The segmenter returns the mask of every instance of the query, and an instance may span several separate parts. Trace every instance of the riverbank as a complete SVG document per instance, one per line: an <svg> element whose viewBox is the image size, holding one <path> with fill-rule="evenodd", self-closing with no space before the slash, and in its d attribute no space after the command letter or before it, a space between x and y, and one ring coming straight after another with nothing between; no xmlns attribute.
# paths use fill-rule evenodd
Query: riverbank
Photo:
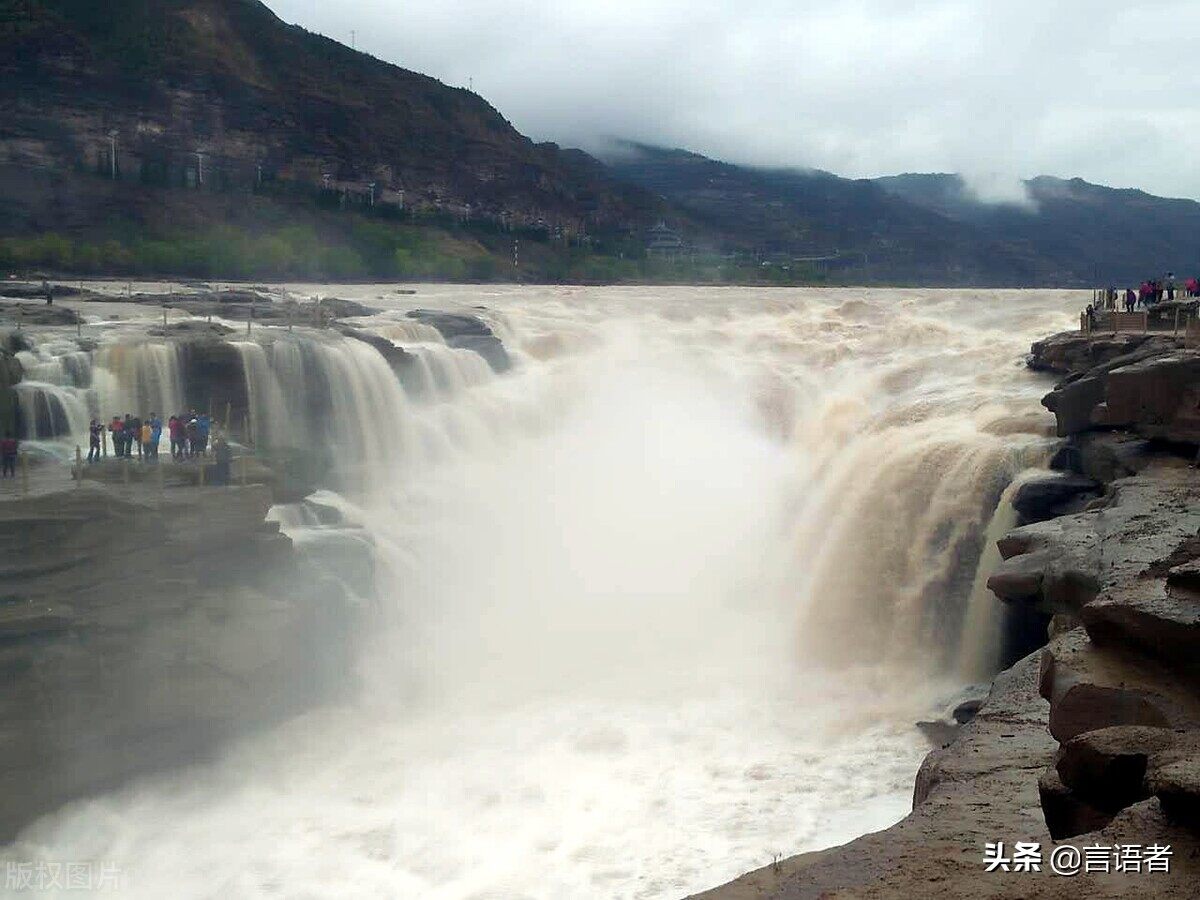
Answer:
<svg viewBox="0 0 1200 900"><path fill-rule="evenodd" d="M1058 474L1025 484L1014 501L1027 521L998 542L1004 560L988 582L1000 601L1049 617L1048 644L998 677L980 711L946 746L930 753L917 775L912 814L893 827L835 848L788 859L698 896L710 900L825 897L1195 896L1200 886L1200 840L1195 829L1200 801L1200 656L1200 474L1190 466L1200 442L1200 352L1182 349L1182 340L1164 335L1085 336L1070 331L1033 344L1028 366L1064 376L1042 403L1055 414L1062 445L1052 463ZM1113 847L1171 845L1170 873L1106 871L1101 864L1070 877L1050 872L1050 854L1060 845ZM985 872L985 843L1003 841L1009 857L1016 841L1037 842L1041 849L1041 872Z"/></svg>

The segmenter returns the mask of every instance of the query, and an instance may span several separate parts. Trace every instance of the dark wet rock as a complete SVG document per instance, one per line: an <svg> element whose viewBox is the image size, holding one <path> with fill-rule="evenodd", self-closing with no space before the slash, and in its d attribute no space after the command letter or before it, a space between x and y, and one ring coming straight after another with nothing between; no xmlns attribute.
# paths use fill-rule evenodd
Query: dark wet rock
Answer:
<svg viewBox="0 0 1200 900"><path fill-rule="evenodd" d="M1038 782L1040 802L1048 829L1055 840L1061 840L1094 831L1104 827L1112 820L1113 814L1090 805L1082 800L1063 783L1055 766L1051 765L1041 775Z"/></svg>
<svg viewBox="0 0 1200 900"><path fill-rule="evenodd" d="M1151 757L1172 746L1176 740L1176 732L1167 728L1129 726L1116 726L1080 734L1061 746L1056 765L1061 781L1081 800L1093 807L1113 814L1150 796L1145 780L1148 764Z"/></svg>
<svg viewBox="0 0 1200 900"><path fill-rule="evenodd" d="M916 721L916 727L934 748L945 748L953 742L958 735L959 729L957 724L936 720Z"/></svg>
<svg viewBox="0 0 1200 900"><path fill-rule="evenodd" d="M18 299L31 299L45 301L45 287L39 282L34 283L26 282L10 282L0 281L0 297ZM78 286L53 282L49 282L53 298L78 297L92 295L92 292L85 289L81 290Z"/></svg>
<svg viewBox="0 0 1200 900"><path fill-rule="evenodd" d="M236 329L218 322L208 322L197 319L190 319L182 321L170 323L166 326L154 326L147 330L151 336L202 337L220 338L235 333Z"/></svg>
<svg viewBox="0 0 1200 900"><path fill-rule="evenodd" d="M322 310L328 315L338 318L364 317L377 314L379 310L355 301L332 297L321 298L320 305Z"/></svg>
<svg viewBox="0 0 1200 900"><path fill-rule="evenodd" d="M1145 437L1181 443L1200 443L1200 351L1180 350L1169 354L1131 363L1108 372L1103 424L1113 427L1130 428Z"/></svg>
<svg viewBox="0 0 1200 900"><path fill-rule="evenodd" d="M1200 749L1197 745L1195 735L1192 735L1188 745L1173 752L1168 751L1159 755L1152 760L1147 774L1147 790L1158 799L1168 820L1182 824L1193 829L1200 828Z"/></svg>
<svg viewBox="0 0 1200 900"><path fill-rule="evenodd" d="M1024 523L1038 522L1080 511L1091 500L1099 496L1102 491L1101 485L1089 478L1079 475L1055 474L1030 479L1022 483L1013 495L1012 504Z"/></svg>
<svg viewBox="0 0 1200 900"><path fill-rule="evenodd" d="M511 368L511 361L505 348L486 323L477 316L432 310L419 309L408 312L408 316L436 328L449 346L461 349L469 349L483 357L496 372L503 372Z"/></svg>
<svg viewBox="0 0 1200 900"><path fill-rule="evenodd" d="M0 303L0 322L12 325L20 323L22 327L39 326L76 325L82 321L81 316L73 309L59 305L20 303Z"/></svg>
<svg viewBox="0 0 1200 900"><path fill-rule="evenodd" d="M1152 446L1150 442L1137 436L1119 432L1085 432L1073 435L1056 451L1050 462L1050 468L1074 473L1104 484L1136 474L1148 465L1153 459Z"/></svg>
<svg viewBox="0 0 1200 900"><path fill-rule="evenodd" d="M1068 374L1102 365L1141 349L1148 349L1155 352L1178 347L1181 343L1175 338L1167 335L1122 333L1110 336L1098 336L1091 338L1077 331L1057 334L1032 344L1028 365L1035 370Z"/></svg>
<svg viewBox="0 0 1200 900"><path fill-rule="evenodd" d="M953 710L952 715L955 721L961 725L968 723L974 718L982 707L985 699L986 698L972 698L959 703Z"/></svg>
<svg viewBox="0 0 1200 900"><path fill-rule="evenodd" d="M1047 567L1054 561L1054 557L1047 553L1024 553L1003 560L988 578L987 587L1000 599L1012 602L1039 603L1042 599L1042 589Z"/></svg>

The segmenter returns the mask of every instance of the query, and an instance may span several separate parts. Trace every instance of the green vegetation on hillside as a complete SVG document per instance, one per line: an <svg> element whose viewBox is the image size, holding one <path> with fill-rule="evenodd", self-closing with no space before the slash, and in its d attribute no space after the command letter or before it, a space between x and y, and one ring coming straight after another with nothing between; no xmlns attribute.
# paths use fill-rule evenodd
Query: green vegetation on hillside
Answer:
<svg viewBox="0 0 1200 900"><path fill-rule="evenodd" d="M671 259L647 257L634 246L615 242L603 250L563 243L535 235L518 236L520 266L513 266L513 235L484 229L381 221L347 213L335 234L309 223L287 224L267 229L219 223L198 231L153 233L125 225L107 237L51 231L29 236L0 237L0 272L28 272L39 270L78 275L163 276L223 279L433 281L592 283L654 282L803 284L820 280L813 271L703 257Z"/></svg>

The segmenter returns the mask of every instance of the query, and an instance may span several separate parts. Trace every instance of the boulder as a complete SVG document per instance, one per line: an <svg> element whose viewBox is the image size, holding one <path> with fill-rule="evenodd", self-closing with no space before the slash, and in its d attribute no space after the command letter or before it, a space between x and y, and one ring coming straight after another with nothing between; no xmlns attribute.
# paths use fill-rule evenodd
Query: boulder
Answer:
<svg viewBox="0 0 1200 900"><path fill-rule="evenodd" d="M81 317L75 310L59 305L48 305L44 303L32 304L23 303L9 304L0 304L0 321L19 322L23 326L41 326L74 325L82 321Z"/></svg>
<svg viewBox="0 0 1200 900"><path fill-rule="evenodd" d="M1023 554L1004 559L995 568L987 581L987 588L1002 600L1013 602L1038 603L1042 598L1042 591L1045 569L1052 559L1046 552Z"/></svg>
<svg viewBox="0 0 1200 900"><path fill-rule="evenodd" d="M1051 474L1026 480L1017 489L1012 498L1012 504L1024 522L1030 523L1043 521L1082 510L1087 502L1099 496L1103 490L1100 484L1082 475Z"/></svg>
<svg viewBox="0 0 1200 900"><path fill-rule="evenodd" d="M1131 428L1144 437L1183 443L1200 443L1200 351L1179 350L1167 355L1137 361L1108 372L1104 424L1113 427Z"/></svg>
<svg viewBox="0 0 1200 900"><path fill-rule="evenodd" d="M1150 442L1135 435L1118 432L1084 432L1071 436L1054 454L1049 465L1052 470L1076 473L1103 484L1136 474L1148 465L1152 458Z"/></svg>
<svg viewBox="0 0 1200 900"><path fill-rule="evenodd" d="M322 310L327 314L337 318L365 317L377 314L380 310L372 308L358 302L334 297L321 298L320 305Z"/></svg>
<svg viewBox="0 0 1200 900"><path fill-rule="evenodd" d="M1089 634L1097 644L1131 646L1185 672L1200 674L1200 656L1196 653L1200 644L1200 600L1193 596L1174 596L1162 590L1161 583L1138 592L1126 591L1114 594L1103 594L1082 609L1081 618Z"/></svg>
<svg viewBox="0 0 1200 900"><path fill-rule="evenodd" d="M950 723L938 720L916 721L916 726L933 748L944 748L950 745L958 735L959 729L955 723Z"/></svg>
<svg viewBox="0 0 1200 900"><path fill-rule="evenodd" d="M952 715L955 721L960 725L968 723L975 717L983 705L985 698L979 697L966 700L958 704L953 710Z"/></svg>
<svg viewBox="0 0 1200 900"><path fill-rule="evenodd" d="M1083 733L1124 725L1158 728L1193 728L1200 722L1200 700L1159 664L1123 650L1093 644L1083 629L1076 629L1052 640L1043 651L1039 689L1042 696L1050 702L1049 730L1056 739L1064 743Z"/></svg>
<svg viewBox="0 0 1200 900"><path fill-rule="evenodd" d="M1139 420L1131 411L1142 391L1162 391L1162 385L1193 377L1182 372L1188 368L1188 359L1200 358L1200 351L1179 350L1177 341L1165 338L1159 341L1144 341L1128 353L1111 358L1090 368L1075 369L1042 399L1042 404L1056 415L1058 435L1063 437L1095 429L1129 426ZM1115 395L1109 388L1110 373L1121 371L1121 386ZM1158 373L1155 368L1169 360L1179 371ZM1151 434L1136 429L1145 437L1163 437L1167 435ZM1177 391L1174 396L1177 405L1181 400ZM1162 404L1169 405L1168 399L1159 398ZM1144 363L1150 366L1149 370L1141 368ZM1148 376L1147 371L1155 373L1154 378Z"/></svg>
<svg viewBox="0 0 1200 900"><path fill-rule="evenodd" d="M1092 368L1128 354L1144 347L1148 347L1161 350L1178 347L1180 341L1170 336L1151 334L1121 333L1110 336L1088 336L1076 331L1056 334L1033 344L1027 362L1031 369L1066 374Z"/></svg>
<svg viewBox="0 0 1200 900"><path fill-rule="evenodd" d="M1194 829L1200 827L1200 753L1194 745L1187 749L1173 753L1168 752L1151 761L1146 781L1148 792L1157 797L1168 819Z"/></svg>
<svg viewBox="0 0 1200 900"><path fill-rule="evenodd" d="M1169 728L1136 726L1115 726L1081 734L1063 744L1055 764L1063 784L1082 800L1093 807L1114 814L1125 807L1151 796L1145 782L1148 763L1152 756L1170 747L1176 740L1175 732Z"/></svg>
<svg viewBox="0 0 1200 900"><path fill-rule="evenodd" d="M1111 821L1113 814L1093 807L1079 798L1063 783L1055 766L1051 765L1046 768L1038 780L1040 803L1049 832L1055 840L1061 840L1100 829Z"/></svg>

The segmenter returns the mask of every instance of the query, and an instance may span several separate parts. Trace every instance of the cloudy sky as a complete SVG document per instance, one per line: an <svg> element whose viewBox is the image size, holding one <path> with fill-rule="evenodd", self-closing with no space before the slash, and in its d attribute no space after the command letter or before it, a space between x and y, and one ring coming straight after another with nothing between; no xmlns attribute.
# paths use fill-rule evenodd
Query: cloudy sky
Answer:
<svg viewBox="0 0 1200 900"><path fill-rule="evenodd" d="M850 177L914 171L957 171L966 174L979 192L1001 200L1013 195L1021 177L1050 174L1200 199L1200 155L1184 136L1200 133L1200 3L1190 0L1123 2L1111 0L740 0L266 0L281 17L350 44L352 29L359 49L458 86L470 84L531 138L596 149L615 137L687 148L734 162L823 168Z"/></svg>

